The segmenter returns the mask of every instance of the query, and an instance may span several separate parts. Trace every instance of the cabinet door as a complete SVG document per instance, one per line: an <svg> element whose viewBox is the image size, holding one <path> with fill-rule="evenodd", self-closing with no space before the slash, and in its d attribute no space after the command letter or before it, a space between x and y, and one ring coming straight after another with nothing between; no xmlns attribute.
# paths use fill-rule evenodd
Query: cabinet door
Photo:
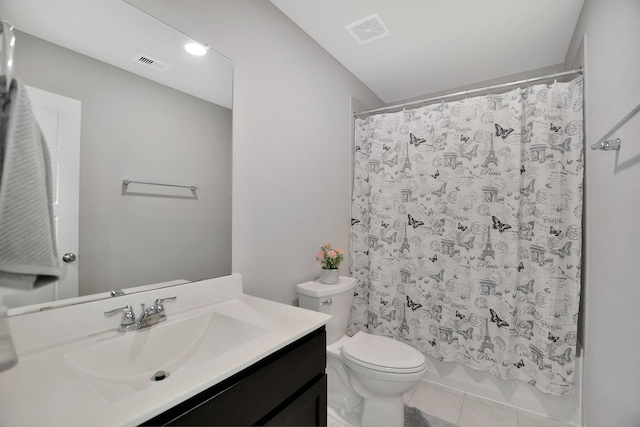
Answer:
<svg viewBox="0 0 640 427"><path fill-rule="evenodd" d="M315 383L301 395L271 419L264 425L271 426L327 426L327 378L325 374L319 381Z"/></svg>

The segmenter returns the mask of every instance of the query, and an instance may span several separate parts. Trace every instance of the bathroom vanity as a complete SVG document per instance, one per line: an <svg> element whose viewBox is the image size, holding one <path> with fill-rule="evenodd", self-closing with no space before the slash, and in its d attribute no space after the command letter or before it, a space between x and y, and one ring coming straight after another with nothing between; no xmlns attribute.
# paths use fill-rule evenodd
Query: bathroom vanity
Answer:
<svg viewBox="0 0 640 427"><path fill-rule="evenodd" d="M168 425L177 426L248 426L252 425L303 426L314 426L327 425L327 383L325 371L326 333L322 327L237 374L142 424L146 426Z"/></svg>
<svg viewBox="0 0 640 427"><path fill-rule="evenodd" d="M238 274L224 277L11 317L10 325L19 360L18 366L0 374L0 425L56 425L75 426L98 425L128 426L145 425L326 425L326 339L324 326L331 316L242 294L242 277ZM178 298L165 306L167 321L136 331L118 332L119 316L105 317L103 313L129 304L139 311L139 305L174 296Z"/></svg>

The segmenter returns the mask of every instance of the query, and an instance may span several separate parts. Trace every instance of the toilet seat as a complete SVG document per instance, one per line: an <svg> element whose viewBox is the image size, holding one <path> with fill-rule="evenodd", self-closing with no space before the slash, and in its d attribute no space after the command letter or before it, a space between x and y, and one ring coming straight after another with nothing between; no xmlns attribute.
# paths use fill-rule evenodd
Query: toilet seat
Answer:
<svg viewBox="0 0 640 427"><path fill-rule="evenodd" d="M408 374L419 372L425 369L426 363L424 355L414 348L408 345L387 337L373 335L361 332L360 331L342 345L341 353L344 358L362 367L376 371L389 373Z"/></svg>

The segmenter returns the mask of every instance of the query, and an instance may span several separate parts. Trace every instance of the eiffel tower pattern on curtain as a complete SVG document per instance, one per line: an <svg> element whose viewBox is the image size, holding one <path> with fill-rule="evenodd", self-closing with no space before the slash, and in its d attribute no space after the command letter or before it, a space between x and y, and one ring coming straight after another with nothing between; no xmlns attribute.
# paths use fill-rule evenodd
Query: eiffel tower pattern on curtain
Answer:
<svg viewBox="0 0 640 427"><path fill-rule="evenodd" d="M351 238L351 273L357 280L349 334L361 330L397 338L442 361L461 363L504 379L520 379L553 396L573 393L581 271L583 148L583 83L580 77L570 82L538 85L501 94L483 96L395 113L380 114L356 121L356 140Z"/></svg>

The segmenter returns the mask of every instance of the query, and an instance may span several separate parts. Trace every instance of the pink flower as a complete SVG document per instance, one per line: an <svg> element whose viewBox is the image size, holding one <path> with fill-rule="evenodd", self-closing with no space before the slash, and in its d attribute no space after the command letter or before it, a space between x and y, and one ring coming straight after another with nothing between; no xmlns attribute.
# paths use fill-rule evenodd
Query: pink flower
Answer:
<svg viewBox="0 0 640 427"><path fill-rule="evenodd" d="M337 254L336 251L332 250L331 250L327 252L327 256L332 259L333 259L337 258Z"/></svg>
<svg viewBox="0 0 640 427"><path fill-rule="evenodd" d="M316 256L317 259L321 260L324 256L324 252L322 251L318 251L317 255Z"/></svg>
<svg viewBox="0 0 640 427"><path fill-rule="evenodd" d="M336 248L335 251L336 251L338 255L343 255L344 253L344 251L340 248Z"/></svg>
<svg viewBox="0 0 640 427"><path fill-rule="evenodd" d="M329 249L331 248L331 243L327 242L329 243L325 243L324 248Z"/></svg>

